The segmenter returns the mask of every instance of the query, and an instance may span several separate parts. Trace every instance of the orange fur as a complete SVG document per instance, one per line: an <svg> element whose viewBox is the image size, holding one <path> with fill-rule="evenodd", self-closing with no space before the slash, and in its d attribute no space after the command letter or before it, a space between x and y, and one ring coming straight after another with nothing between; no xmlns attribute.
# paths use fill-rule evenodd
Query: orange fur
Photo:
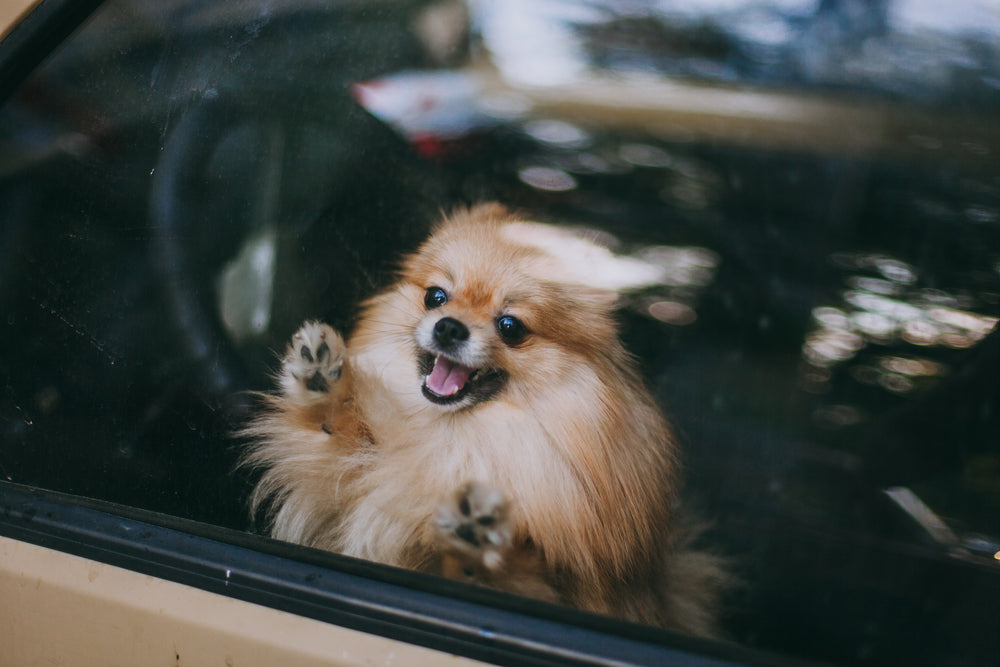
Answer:
<svg viewBox="0 0 1000 667"><path fill-rule="evenodd" d="M326 391L306 391L295 371L301 349L292 341L281 378L282 388L247 430L255 442L245 462L264 471L251 500L254 510L268 506L273 537L394 565L438 573L599 612L705 635L714 630L714 604L722 571L713 557L682 551L673 529L677 463L675 439L617 336L611 292L565 280L558 261L542 246L522 239L512 216L495 204L455 213L403 264L398 284L368 301L346 349L332 330L309 324L297 336L323 337L344 359L341 377ZM484 400L451 407L434 404L422 393L419 363L429 327L445 316L463 323L482 368L502 370L502 388ZM506 499L500 516L506 536L494 555L476 560L484 549L448 547L435 523L436 510L470 480L498 489ZM500 315L516 316L530 332L522 341L506 345L496 331ZM424 291L433 286L446 290L448 303L432 309L424 305Z"/></svg>

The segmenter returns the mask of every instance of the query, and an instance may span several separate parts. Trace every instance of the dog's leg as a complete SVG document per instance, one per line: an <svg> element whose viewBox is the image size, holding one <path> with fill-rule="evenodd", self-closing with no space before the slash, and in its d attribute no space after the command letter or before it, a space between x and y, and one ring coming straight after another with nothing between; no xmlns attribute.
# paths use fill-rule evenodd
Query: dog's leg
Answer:
<svg viewBox="0 0 1000 667"><path fill-rule="evenodd" d="M267 507L271 536L278 539L329 549L336 547L329 527L334 524L343 502L340 490L348 486L356 472L340 465L343 455L352 453L361 441L363 426L353 410L351 371L343 338L327 324L307 321L294 335L288 345L278 377L279 392L261 397L266 401L264 408L242 432L251 441L243 459L243 465L264 470L250 498L252 513Z"/></svg>
<svg viewBox="0 0 1000 667"><path fill-rule="evenodd" d="M511 538L507 521L507 505L501 492L489 486L478 483L466 483L456 493L438 508L435 514L435 525L442 552L445 556L444 575L454 578L467 578L479 573L497 571L503 567L505 556L510 548Z"/></svg>
<svg viewBox="0 0 1000 667"><path fill-rule="evenodd" d="M345 345L342 336L327 324L311 321L305 323L293 336L287 348L282 367L280 382L283 398L303 407L317 402L326 400L341 378L343 372Z"/></svg>
<svg viewBox="0 0 1000 667"><path fill-rule="evenodd" d="M353 442L364 430L354 411L352 397L352 375L344 341L340 334L327 324L311 321L305 323L294 335L288 345L279 377L280 397L276 404L285 417L286 424L305 428L310 431L321 430L346 442Z"/></svg>
<svg viewBox="0 0 1000 667"><path fill-rule="evenodd" d="M434 518L443 575L450 578L462 580L548 601L557 601L558 597L545 578L544 564L539 553L532 546L515 544L508 514L508 504L502 492L488 485L474 482L465 484L437 509Z"/></svg>

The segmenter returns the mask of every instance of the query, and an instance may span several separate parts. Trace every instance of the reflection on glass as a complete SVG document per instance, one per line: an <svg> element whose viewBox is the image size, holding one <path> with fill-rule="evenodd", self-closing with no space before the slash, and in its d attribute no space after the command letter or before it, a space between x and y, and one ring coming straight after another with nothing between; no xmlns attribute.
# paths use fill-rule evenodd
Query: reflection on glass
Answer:
<svg viewBox="0 0 1000 667"><path fill-rule="evenodd" d="M648 144L629 143L622 145L619 149L619 154L622 159L631 164L644 167L667 167L672 165L674 160L668 152L656 146Z"/></svg>
<svg viewBox="0 0 1000 667"><path fill-rule="evenodd" d="M591 143L591 137L582 129L568 122L548 119L540 119L526 122L523 127L524 131L531 137L540 142L562 148L583 148Z"/></svg>
<svg viewBox="0 0 1000 667"><path fill-rule="evenodd" d="M536 189L554 192L563 192L575 189L577 185L576 180L569 174L564 171L550 167L538 166L531 166L518 170L518 178L524 183Z"/></svg>
<svg viewBox="0 0 1000 667"><path fill-rule="evenodd" d="M648 314L655 319L670 325L679 326L685 326L693 323L697 318L697 313L692 307L682 302L669 300L659 300L651 302L647 307Z"/></svg>
<svg viewBox="0 0 1000 667"><path fill-rule="evenodd" d="M238 342L252 335L261 335L266 332L270 322L276 256L277 234L273 227L267 227L259 233L249 238L235 258L224 267L219 279L219 306L221 317L229 332Z"/></svg>
<svg viewBox="0 0 1000 667"><path fill-rule="evenodd" d="M963 299L944 290L915 287L918 277L916 270L905 262L880 255L854 254L837 254L832 259L834 264L852 270L873 270L882 276L849 275L845 282L851 289L843 291L841 307L824 306L813 309L814 329L807 337L802 354L811 365L824 366L848 361L870 344L886 345L898 340L920 347L968 348L981 340L993 330L998 322L997 318L958 308ZM882 380L885 387L897 392L909 391L913 387L904 379L888 376ZM938 371L922 373L906 373L902 375L939 375ZM925 369L935 362L913 361ZM882 365L882 371L899 371Z"/></svg>

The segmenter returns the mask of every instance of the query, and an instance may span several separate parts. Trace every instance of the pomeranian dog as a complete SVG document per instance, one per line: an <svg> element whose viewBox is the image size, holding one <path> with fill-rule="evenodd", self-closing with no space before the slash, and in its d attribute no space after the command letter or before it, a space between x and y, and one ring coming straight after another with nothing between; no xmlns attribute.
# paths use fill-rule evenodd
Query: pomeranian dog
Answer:
<svg viewBox="0 0 1000 667"><path fill-rule="evenodd" d="M325 323L308 322L291 338L279 376L280 387L245 432L253 440L244 462L263 471L250 500L254 513L266 507L272 537L391 565L419 570L705 637L715 634L716 605L725 572L716 558L687 548L676 526L677 450L673 434L619 339L613 314L618 294L592 278L606 250L559 229L518 220L497 204L459 211L441 223L420 249L404 259L398 283L365 303L357 326L347 342Z"/></svg>

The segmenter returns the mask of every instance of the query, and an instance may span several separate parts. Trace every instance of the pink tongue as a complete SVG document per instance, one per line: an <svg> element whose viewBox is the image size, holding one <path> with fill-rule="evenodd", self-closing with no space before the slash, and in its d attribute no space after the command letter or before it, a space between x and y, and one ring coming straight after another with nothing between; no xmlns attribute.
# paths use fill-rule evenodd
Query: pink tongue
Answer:
<svg viewBox="0 0 1000 667"><path fill-rule="evenodd" d="M426 378L426 387L439 396L450 396L455 394L463 388L474 369L463 366L438 355L431 373Z"/></svg>

